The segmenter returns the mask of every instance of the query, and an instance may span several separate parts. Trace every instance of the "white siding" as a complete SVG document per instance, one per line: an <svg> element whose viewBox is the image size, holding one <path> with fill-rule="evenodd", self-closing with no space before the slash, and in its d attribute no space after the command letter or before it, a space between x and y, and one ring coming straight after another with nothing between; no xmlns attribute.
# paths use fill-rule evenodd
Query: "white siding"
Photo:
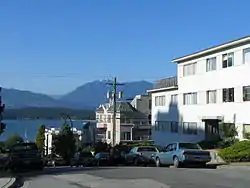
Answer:
<svg viewBox="0 0 250 188"><path fill-rule="evenodd" d="M152 93L152 124L156 121L170 121L191 122L197 122L199 131L197 135L184 135L180 133L176 134L159 131L153 131L153 137L156 144L165 144L174 141L199 141L204 139L204 130L205 128L204 123L200 120L205 116L220 116L224 117L224 121L233 123L234 119L235 120L239 134L238 136L241 140L243 137L243 124L250 124L250 102L243 102L243 86L247 86L250 85L250 64L244 63L243 50L250 47L250 43L246 45L200 58L178 64L177 72L178 74L178 91L169 91L154 93ZM191 105L183 105L183 93L197 92L197 104ZM223 103L222 93L223 88L234 88L234 102ZM234 52L233 67L222 68L222 54ZM183 65L196 62L196 74L192 75L184 76L183 71ZM175 111L171 112L169 102L170 96L174 93L178 93L178 104ZM160 107L154 105L154 96L166 95L166 106ZM207 72L206 67L207 58L212 58L216 57L216 70ZM216 90L216 103L207 104L207 96L206 92L209 90ZM164 114L159 116L158 114Z"/></svg>

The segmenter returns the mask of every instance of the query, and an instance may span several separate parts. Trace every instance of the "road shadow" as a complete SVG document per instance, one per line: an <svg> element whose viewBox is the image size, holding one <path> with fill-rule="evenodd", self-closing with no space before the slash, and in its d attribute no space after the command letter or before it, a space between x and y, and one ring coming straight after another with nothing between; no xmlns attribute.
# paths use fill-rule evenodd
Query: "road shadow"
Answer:
<svg viewBox="0 0 250 188"><path fill-rule="evenodd" d="M172 102L170 101L168 105L163 107L159 107L155 110L152 113L152 122L153 126L152 131L152 136L154 140L156 145L165 146L170 143L177 142L198 142L203 140L205 136L205 130L204 126L201 122L183 121L183 117L176 102ZM186 120L189 117L185 117Z"/></svg>

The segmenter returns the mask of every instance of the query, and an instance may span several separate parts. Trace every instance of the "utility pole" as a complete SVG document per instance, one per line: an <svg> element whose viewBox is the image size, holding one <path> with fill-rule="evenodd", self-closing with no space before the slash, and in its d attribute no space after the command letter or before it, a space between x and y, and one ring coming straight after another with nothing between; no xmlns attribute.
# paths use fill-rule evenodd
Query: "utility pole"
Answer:
<svg viewBox="0 0 250 188"><path fill-rule="evenodd" d="M2 87L0 87L0 134L5 130L6 126L2 121L3 119L2 113L4 112L5 106L6 105L2 104Z"/></svg>
<svg viewBox="0 0 250 188"><path fill-rule="evenodd" d="M112 91L113 89L111 97L113 100L113 117L112 119L113 125L112 129L113 127L112 142L112 146L115 146L116 144L116 110L117 94L117 86L121 86L125 84L119 83L117 83L117 79L116 76L112 82L108 82L107 85L111 85L112 87ZM118 93L120 99L122 97L122 93Z"/></svg>

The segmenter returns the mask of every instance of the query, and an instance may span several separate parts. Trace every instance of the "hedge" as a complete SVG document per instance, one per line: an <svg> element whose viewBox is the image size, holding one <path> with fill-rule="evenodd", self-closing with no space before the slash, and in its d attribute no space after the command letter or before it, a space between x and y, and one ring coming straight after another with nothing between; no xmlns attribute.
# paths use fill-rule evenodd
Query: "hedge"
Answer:
<svg viewBox="0 0 250 188"><path fill-rule="evenodd" d="M223 149L218 152L220 153L218 153L221 158L227 162L237 162L250 161L250 141L240 141L242 142L237 142L233 145L229 147Z"/></svg>

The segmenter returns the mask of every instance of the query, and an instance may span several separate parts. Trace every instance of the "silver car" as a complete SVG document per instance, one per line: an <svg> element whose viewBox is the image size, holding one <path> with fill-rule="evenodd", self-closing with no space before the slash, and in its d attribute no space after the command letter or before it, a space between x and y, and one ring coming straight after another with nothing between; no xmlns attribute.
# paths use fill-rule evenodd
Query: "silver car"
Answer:
<svg viewBox="0 0 250 188"><path fill-rule="evenodd" d="M204 166L211 160L210 152L202 150L200 146L198 144L194 143L189 143L178 142L167 145L161 152L160 152L154 155L152 155L152 157L155 161L156 166L159 167L163 165L168 166L173 165L177 168L187 164L196 164Z"/></svg>
<svg viewBox="0 0 250 188"><path fill-rule="evenodd" d="M138 146L140 147L136 147L132 148L128 154L126 154L125 159L125 160L127 164L132 164L136 166L140 164L146 165L150 164L154 164L154 161L151 156L156 154L160 152L159 151L156 147L152 146Z"/></svg>

